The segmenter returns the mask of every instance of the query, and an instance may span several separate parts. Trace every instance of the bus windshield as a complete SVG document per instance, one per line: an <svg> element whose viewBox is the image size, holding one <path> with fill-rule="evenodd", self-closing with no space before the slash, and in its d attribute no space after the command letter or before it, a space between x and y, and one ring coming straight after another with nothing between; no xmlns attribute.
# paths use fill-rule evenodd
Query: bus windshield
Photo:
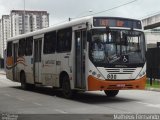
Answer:
<svg viewBox="0 0 160 120"><path fill-rule="evenodd" d="M135 67L139 66L143 66L145 62L145 49L146 51L145 45L145 41L143 32L136 31L130 30L117 30L111 29L110 32L106 32L106 29L95 29L93 30L92 31L92 38L90 44L90 58L93 63L97 66L105 66L110 67L110 66L114 67L123 66L127 67L132 66L134 65Z"/></svg>

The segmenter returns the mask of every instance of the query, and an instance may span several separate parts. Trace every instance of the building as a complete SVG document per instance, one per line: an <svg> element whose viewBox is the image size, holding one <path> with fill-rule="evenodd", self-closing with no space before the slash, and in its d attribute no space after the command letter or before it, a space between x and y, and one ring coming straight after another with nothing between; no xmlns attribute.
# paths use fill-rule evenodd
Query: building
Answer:
<svg viewBox="0 0 160 120"><path fill-rule="evenodd" d="M10 37L16 36L22 34L34 31L48 27L49 27L49 13L46 12L48 11L40 11L18 10L12 10L10 13L10 15L3 15L1 20L0 18L0 57L3 57L3 53L6 48L6 40Z"/></svg>
<svg viewBox="0 0 160 120"><path fill-rule="evenodd" d="M147 44L147 48L153 48L157 47L157 43L160 42L160 31L151 31L147 30L149 31L145 31L145 37Z"/></svg>
<svg viewBox="0 0 160 120"><path fill-rule="evenodd" d="M9 15L3 15L1 20L0 21L0 53L1 57L3 57L3 53L6 48L6 40L11 37L11 36L10 32L11 34L10 27L10 19Z"/></svg>
<svg viewBox="0 0 160 120"><path fill-rule="evenodd" d="M2 30L2 26L1 22L2 20L0 18L0 58L2 58L2 31L1 28Z"/></svg>
<svg viewBox="0 0 160 120"><path fill-rule="evenodd" d="M157 47L157 43L160 42L160 14L158 14L142 19L142 21L145 31L145 37L147 41L147 44L148 48L153 48Z"/></svg>
<svg viewBox="0 0 160 120"><path fill-rule="evenodd" d="M158 14L142 19L142 22L145 30L152 29L159 27L160 27L160 14Z"/></svg>
<svg viewBox="0 0 160 120"><path fill-rule="evenodd" d="M48 15L47 11L31 11L25 10L27 11L21 10L12 10L10 15L11 21L11 37L16 36L20 34L26 33L34 31L48 27L49 27L49 13ZM24 16L25 14L25 18Z"/></svg>

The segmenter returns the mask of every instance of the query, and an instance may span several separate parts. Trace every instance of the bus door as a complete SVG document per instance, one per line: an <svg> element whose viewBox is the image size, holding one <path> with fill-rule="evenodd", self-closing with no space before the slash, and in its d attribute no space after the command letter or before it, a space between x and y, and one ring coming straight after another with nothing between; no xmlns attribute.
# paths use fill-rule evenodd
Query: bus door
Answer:
<svg viewBox="0 0 160 120"><path fill-rule="evenodd" d="M75 79L76 77L75 81L76 79L75 83L75 87L78 88L85 89L86 85L85 74L85 58L86 42L86 30L84 29L80 30L75 31Z"/></svg>
<svg viewBox="0 0 160 120"><path fill-rule="evenodd" d="M42 67L41 58L42 44L42 38L37 38L39 39L34 39L34 82L38 84L38 83L41 84L42 83L41 76L41 65Z"/></svg>
<svg viewBox="0 0 160 120"><path fill-rule="evenodd" d="M17 81L17 72L18 74L17 69L17 59L18 47L18 43L13 43L13 65L14 63L13 72L13 80L16 81Z"/></svg>

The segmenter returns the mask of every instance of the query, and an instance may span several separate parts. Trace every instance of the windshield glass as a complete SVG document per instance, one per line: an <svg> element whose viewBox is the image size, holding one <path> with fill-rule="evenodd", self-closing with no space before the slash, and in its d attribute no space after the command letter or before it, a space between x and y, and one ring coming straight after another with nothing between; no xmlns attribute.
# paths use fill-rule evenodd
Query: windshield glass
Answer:
<svg viewBox="0 0 160 120"><path fill-rule="evenodd" d="M114 65L115 67L119 65L119 66L122 65L128 66L129 65L140 65L144 64L145 60L145 43L144 36L143 32L134 31L132 30L111 30L107 32L106 31L105 29L94 29L96 30L92 30L92 39L90 43L90 58L93 63L97 66L102 66L107 65L109 66Z"/></svg>

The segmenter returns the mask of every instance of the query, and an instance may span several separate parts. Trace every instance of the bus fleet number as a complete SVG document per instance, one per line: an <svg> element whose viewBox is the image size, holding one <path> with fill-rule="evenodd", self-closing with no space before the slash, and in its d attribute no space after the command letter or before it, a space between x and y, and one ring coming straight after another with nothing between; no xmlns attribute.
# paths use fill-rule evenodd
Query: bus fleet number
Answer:
<svg viewBox="0 0 160 120"><path fill-rule="evenodd" d="M117 75L112 74L108 74L107 77L107 79L117 79Z"/></svg>

